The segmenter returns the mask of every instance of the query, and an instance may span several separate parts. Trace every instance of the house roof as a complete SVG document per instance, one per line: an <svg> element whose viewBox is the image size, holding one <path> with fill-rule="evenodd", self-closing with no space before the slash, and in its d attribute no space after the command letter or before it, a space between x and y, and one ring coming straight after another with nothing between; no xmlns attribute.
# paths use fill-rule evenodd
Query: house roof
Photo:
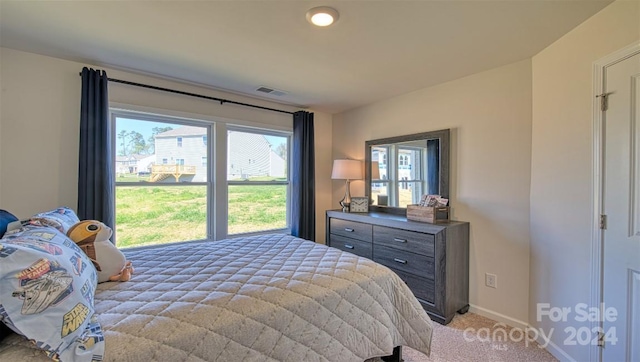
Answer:
<svg viewBox="0 0 640 362"><path fill-rule="evenodd" d="M202 127L188 126L184 126L177 128L158 134L154 137L159 138L180 137L189 136L203 136L207 134L206 129Z"/></svg>
<svg viewBox="0 0 640 362"><path fill-rule="evenodd" d="M609 4L612 0L549 1L545 0L488 0L342 1L331 0L320 3L311 1L2 1L0 16L0 46L76 61L158 76L296 106L303 106L329 113L336 113L532 57ZM314 27L306 21L305 14L311 8L320 5L333 6L340 14L339 21L327 28ZM282 96L256 91L262 86L285 92Z"/></svg>
<svg viewBox="0 0 640 362"><path fill-rule="evenodd" d="M116 155L116 162L124 162L132 160L130 159L135 159L136 161L144 159L150 157L154 157L154 155L152 155L134 154L125 156L121 155Z"/></svg>

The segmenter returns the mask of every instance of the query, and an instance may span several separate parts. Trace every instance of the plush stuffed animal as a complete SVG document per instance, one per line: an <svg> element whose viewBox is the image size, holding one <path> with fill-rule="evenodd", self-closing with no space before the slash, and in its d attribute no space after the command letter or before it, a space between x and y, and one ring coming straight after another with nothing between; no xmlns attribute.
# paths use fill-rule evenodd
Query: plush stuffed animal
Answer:
<svg viewBox="0 0 640 362"><path fill-rule="evenodd" d="M127 261L124 267L120 273L116 275L111 276L109 279L111 281L129 281L134 271L134 269L131 262Z"/></svg>
<svg viewBox="0 0 640 362"><path fill-rule="evenodd" d="M92 261L98 272L98 283L109 281L112 276L120 275L127 264L126 258L122 252L109 240L112 235L112 230L100 221L92 220L85 220L77 223L68 230L67 236L79 246ZM123 280L120 277L116 280Z"/></svg>

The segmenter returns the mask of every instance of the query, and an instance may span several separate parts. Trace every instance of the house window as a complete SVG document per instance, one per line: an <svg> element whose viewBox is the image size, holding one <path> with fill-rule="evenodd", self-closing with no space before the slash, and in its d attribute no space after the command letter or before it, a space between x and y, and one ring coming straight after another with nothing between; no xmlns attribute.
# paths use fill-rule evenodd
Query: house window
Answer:
<svg viewBox="0 0 640 362"><path fill-rule="evenodd" d="M387 163L387 155L389 152L389 148L385 146L374 146L372 149L372 161L378 161L379 171L380 176L378 181L372 184L371 189L371 193L374 205L384 206L388 205L389 185L387 171L388 170Z"/></svg>
<svg viewBox="0 0 640 362"><path fill-rule="evenodd" d="M202 137L203 145L206 146L207 146L207 136L205 135L203 136Z"/></svg>
<svg viewBox="0 0 640 362"><path fill-rule="evenodd" d="M275 230L289 232L290 227L289 206L290 184L288 166L291 132L241 127L221 122L200 121L196 118L184 119L161 115L143 114L118 110L111 110L113 128L116 132L113 148L116 154L114 165L118 173L115 183L115 215L114 242L121 248L206 239L222 239L230 235L271 232ZM213 174L225 170L213 170L213 164L225 164L227 159L227 182L213 183ZM227 136L227 142L208 142L205 148L199 144L210 138L214 131ZM138 173L129 173L132 166Z"/></svg>
<svg viewBox="0 0 640 362"><path fill-rule="evenodd" d="M181 147L184 138L199 134L198 138L212 133L212 124L202 123L167 117L112 111L112 122L117 135L114 147L117 157L130 157L137 170L148 170L116 178L115 187L115 241L118 247L122 248L201 239L207 239L209 235L209 211L211 183L208 176L209 165L201 161L207 154L209 149Z"/></svg>
<svg viewBox="0 0 640 362"><path fill-rule="evenodd" d="M290 185L288 171L288 154L290 139L290 134L252 129L229 127L227 134L228 143L227 166L228 212L228 234L237 234L289 228L288 206Z"/></svg>
<svg viewBox="0 0 640 362"><path fill-rule="evenodd" d="M423 174L422 169L426 166L425 162L427 149L424 147L410 145L391 144L393 145L382 145L372 147L371 152L372 161L379 161L379 165L380 179L372 183L371 194L375 205L385 206L390 205L398 205L398 207L405 207L409 204L414 204L419 203L421 196L426 190L426 180L423 179Z"/></svg>

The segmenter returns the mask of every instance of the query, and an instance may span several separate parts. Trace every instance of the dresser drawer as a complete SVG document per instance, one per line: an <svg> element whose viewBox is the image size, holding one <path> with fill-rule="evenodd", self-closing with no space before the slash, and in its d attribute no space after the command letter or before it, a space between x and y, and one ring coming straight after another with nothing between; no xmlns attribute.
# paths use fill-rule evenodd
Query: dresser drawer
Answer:
<svg viewBox="0 0 640 362"><path fill-rule="evenodd" d="M367 224L345 220L330 218L330 233L339 235L368 242L372 242L372 231L373 229L371 224Z"/></svg>
<svg viewBox="0 0 640 362"><path fill-rule="evenodd" d="M373 231L373 243L406 251L410 251L417 254L433 257L435 249L434 246L435 235L392 228L378 226L374 226Z"/></svg>
<svg viewBox="0 0 640 362"><path fill-rule="evenodd" d="M418 277L414 275L403 272L394 268L391 268L407 285L411 290L416 297L428 302L434 304L435 296L434 287L435 289L434 281L427 279Z"/></svg>
<svg viewBox="0 0 640 362"><path fill-rule="evenodd" d="M387 247L378 245L374 245L374 251L373 260L388 267L402 271L407 273L419 275L430 279L434 279L434 260L433 258Z"/></svg>
<svg viewBox="0 0 640 362"><path fill-rule="evenodd" d="M344 237L338 235L332 234L330 237L330 246L345 251L352 253L356 255L372 259L372 245L370 242L366 242Z"/></svg>

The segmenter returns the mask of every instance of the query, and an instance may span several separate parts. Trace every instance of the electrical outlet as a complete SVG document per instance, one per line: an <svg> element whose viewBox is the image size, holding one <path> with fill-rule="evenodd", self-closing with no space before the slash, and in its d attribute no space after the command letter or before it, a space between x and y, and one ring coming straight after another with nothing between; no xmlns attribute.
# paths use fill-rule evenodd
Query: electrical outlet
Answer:
<svg viewBox="0 0 640 362"><path fill-rule="evenodd" d="M497 275L488 273L485 273L485 283L487 287L496 288L497 290Z"/></svg>

